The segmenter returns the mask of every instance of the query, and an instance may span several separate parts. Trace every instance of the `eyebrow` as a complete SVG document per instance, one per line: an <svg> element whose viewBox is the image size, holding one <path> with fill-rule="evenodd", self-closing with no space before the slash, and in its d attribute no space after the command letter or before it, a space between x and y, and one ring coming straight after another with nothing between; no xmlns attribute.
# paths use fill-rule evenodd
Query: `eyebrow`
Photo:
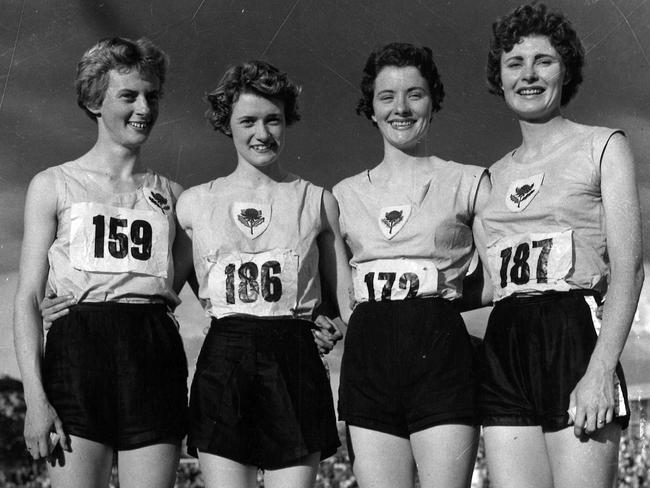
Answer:
<svg viewBox="0 0 650 488"><path fill-rule="evenodd" d="M534 59L536 60L542 58L549 57L555 59L559 59L560 57L555 55L551 53L539 53L535 55ZM516 60L521 60L525 57L521 55L514 55L510 56L506 56L503 61Z"/></svg>
<svg viewBox="0 0 650 488"><path fill-rule="evenodd" d="M121 88L117 93L119 94L117 95L126 94L135 94L139 93L139 90L126 88ZM153 90L144 92L148 95L152 95L152 94L156 95L160 93L160 89L157 89Z"/></svg>
<svg viewBox="0 0 650 488"><path fill-rule="evenodd" d="M407 92L410 92L418 90L425 90L427 89L423 86L414 86L406 89ZM385 93L390 94L394 93L395 91L396 90L389 89L385 89L380 91L375 95L380 95Z"/></svg>

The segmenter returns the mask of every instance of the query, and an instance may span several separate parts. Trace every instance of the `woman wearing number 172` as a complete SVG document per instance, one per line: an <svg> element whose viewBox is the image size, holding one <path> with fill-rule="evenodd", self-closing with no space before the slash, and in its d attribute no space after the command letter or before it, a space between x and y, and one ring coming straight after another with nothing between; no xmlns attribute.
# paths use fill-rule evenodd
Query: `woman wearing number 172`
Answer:
<svg viewBox="0 0 650 488"><path fill-rule="evenodd" d="M483 258L480 215L491 186L485 168L444 160L432 154L435 143L428 136L445 94L430 48L395 42L372 51L364 68L357 112L372 120L383 143L383 157L379 164L337 184L332 190L339 204L341 233L349 248L356 306L350 319L342 361L339 395L339 417L346 422L354 473L361 487L413 487L416 467L421 487L464 488L470 484L478 440L478 426L475 399L476 380L472 342L458 310L469 303L465 278L476 248Z"/></svg>

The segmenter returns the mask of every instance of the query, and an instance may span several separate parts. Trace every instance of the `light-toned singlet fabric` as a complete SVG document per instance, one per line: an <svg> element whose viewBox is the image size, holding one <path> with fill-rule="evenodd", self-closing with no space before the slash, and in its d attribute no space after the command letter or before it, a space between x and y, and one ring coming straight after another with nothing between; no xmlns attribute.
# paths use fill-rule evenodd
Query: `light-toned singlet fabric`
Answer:
<svg viewBox="0 0 650 488"><path fill-rule="evenodd" d="M110 192L95 183L90 175L73 161L44 170L51 173L55 182L54 190L58 196L56 237L48 252L49 265L48 287L58 295L72 293L79 302L97 302L114 301L140 303L163 301L173 307L181 302L172 288L174 270L171 250L175 234L175 203L169 180L152 172L146 173L141 187L132 192L116 194Z"/></svg>
<svg viewBox="0 0 650 488"><path fill-rule="evenodd" d="M322 229L321 216L322 189L294 175L289 175L286 179L263 188L251 189L223 177L190 189L195 206L191 217L194 263L199 286L199 297L207 315L218 318L235 315L248 315L263 318L291 317L311 320L314 308L320 303L321 295L317 238Z"/></svg>

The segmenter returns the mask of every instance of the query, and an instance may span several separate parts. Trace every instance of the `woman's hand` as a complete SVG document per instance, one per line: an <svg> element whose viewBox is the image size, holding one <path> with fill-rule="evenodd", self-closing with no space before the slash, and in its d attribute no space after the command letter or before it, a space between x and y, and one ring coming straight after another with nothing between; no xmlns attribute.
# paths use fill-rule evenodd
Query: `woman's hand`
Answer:
<svg viewBox="0 0 650 488"><path fill-rule="evenodd" d="M76 298L70 294L58 297L53 292L49 292L40 303L39 307L43 321L43 326L45 330L49 330L53 322L59 318L68 314L70 307L76 304Z"/></svg>
<svg viewBox="0 0 650 488"><path fill-rule="evenodd" d="M63 450L70 451L69 447L62 423L53 407L46 400L30 402L30 406L26 411L24 432L24 436L27 450L34 459L47 458L51 455L58 444Z"/></svg>
<svg viewBox="0 0 650 488"><path fill-rule="evenodd" d="M615 401L614 372L599 368L600 370L589 369L580 380L570 395L569 414L574 427L574 433L576 437L580 437L584 434L590 434L612 422L615 412Z"/></svg>
<svg viewBox="0 0 650 488"><path fill-rule="evenodd" d="M313 321L316 327L313 331L314 338L319 350L323 354L328 354L339 340L343 338L343 334L341 330L345 327L340 318L332 319L324 315L320 315Z"/></svg>

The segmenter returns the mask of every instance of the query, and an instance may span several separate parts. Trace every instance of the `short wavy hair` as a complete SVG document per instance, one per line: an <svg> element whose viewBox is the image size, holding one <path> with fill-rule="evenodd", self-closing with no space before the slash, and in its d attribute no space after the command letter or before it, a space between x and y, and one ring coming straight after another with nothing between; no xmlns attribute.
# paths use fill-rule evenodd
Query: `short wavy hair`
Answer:
<svg viewBox="0 0 650 488"><path fill-rule="evenodd" d="M503 97L503 91L501 87L501 55L510 51L525 36L545 36L561 57L563 63L565 67L565 81L562 92L561 105L566 105L576 94L579 86L583 80L582 73L584 62L584 48L575 30L570 22L562 13L549 10L545 4L533 2L529 4L519 6L506 15L497 19L492 26L493 33L488 54L487 69L488 90L492 93Z"/></svg>
<svg viewBox="0 0 650 488"><path fill-rule="evenodd" d="M418 47L409 43L391 43L374 50L367 59L364 69L360 86L362 95L357 104L355 112L359 115L363 115L372 120L374 91L376 78L381 70L387 66L403 67L410 66L415 66L427 81L432 101L432 112L440 111L441 103L444 98L444 88L434 61L431 49L427 47Z"/></svg>
<svg viewBox="0 0 650 488"><path fill-rule="evenodd" d="M90 118L96 121L97 117L89 108L97 108L102 104L109 82L109 70L115 70L126 73L136 68L139 72L155 76L159 82L161 95L169 62L166 54L152 42L144 37L134 41L130 39L118 37L112 38L104 38L84 53L77 65L75 84L78 104Z"/></svg>
<svg viewBox="0 0 650 488"><path fill-rule="evenodd" d="M257 60L252 60L228 68L215 89L205 95L210 107L205 113L205 117L215 130L219 131L232 138L230 123L233 107L242 93L252 93L266 98L282 100L284 107L285 124L288 126L300 120L297 101L301 88L290 80L287 74L266 62Z"/></svg>

